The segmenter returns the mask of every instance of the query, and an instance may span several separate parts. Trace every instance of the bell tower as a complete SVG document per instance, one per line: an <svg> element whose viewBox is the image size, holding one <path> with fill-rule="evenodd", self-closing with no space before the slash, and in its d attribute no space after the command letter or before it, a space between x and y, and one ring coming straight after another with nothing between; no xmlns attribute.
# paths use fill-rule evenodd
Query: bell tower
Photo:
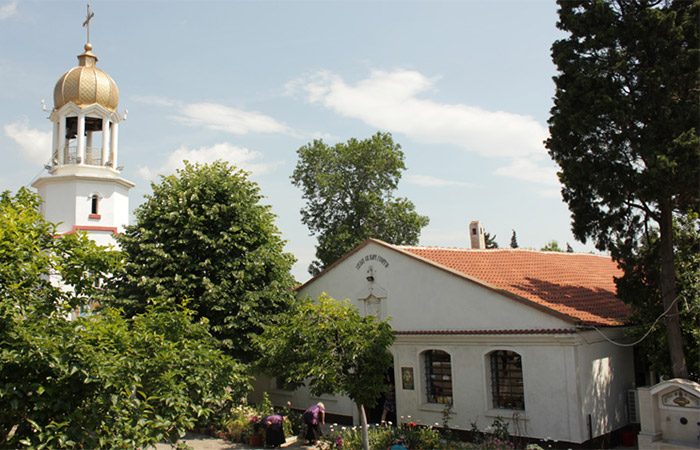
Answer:
<svg viewBox="0 0 700 450"><path fill-rule="evenodd" d="M53 136L50 162L46 167L49 174L36 180L32 185L43 199L42 212L46 220L58 224L57 230L61 235L81 230L86 231L95 242L102 245L117 245L113 235L122 232L129 219L128 192L135 184L120 177L121 168L118 164L118 125L124 118L117 109L119 98L117 86L110 76L96 67L98 59L92 52L92 46L89 42L89 22L95 13L90 14L88 6L88 17L84 25L88 25L88 41L78 59L79 64L62 75L54 87L54 107L49 117L53 124Z"/></svg>

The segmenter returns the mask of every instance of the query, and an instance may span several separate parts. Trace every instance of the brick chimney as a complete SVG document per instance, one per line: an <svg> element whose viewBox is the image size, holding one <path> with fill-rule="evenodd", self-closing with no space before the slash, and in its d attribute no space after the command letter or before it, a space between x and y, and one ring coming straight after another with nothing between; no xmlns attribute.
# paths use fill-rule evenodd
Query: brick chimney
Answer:
<svg viewBox="0 0 700 450"><path fill-rule="evenodd" d="M484 227L480 221L472 221L469 225L469 232L471 244L471 249L486 249L485 241L484 232Z"/></svg>

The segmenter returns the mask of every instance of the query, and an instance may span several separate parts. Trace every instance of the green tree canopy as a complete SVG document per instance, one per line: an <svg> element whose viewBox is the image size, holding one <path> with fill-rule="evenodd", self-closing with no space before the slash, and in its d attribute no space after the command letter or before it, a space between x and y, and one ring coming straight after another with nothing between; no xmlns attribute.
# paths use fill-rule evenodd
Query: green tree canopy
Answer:
<svg viewBox="0 0 700 450"><path fill-rule="evenodd" d="M264 332L254 339L261 356L257 366L262 373L280 378L286 385L295 386L306 384L313 395L332 393L347 395L358 405L363 427L366 433L366 418L363 406L373 406L380 394L386 390L385 376L392 364L392 357L388 350L394 339L394 334L387 321L377 321L374 316L361 317L356 307L347 302L339 302L324 294L315 302L305 299L294 312L286 315L282 322L274 326L266 326Z"/></svg>
<svg viewBox="0 0 700 450"><path fill-rule="evenodd" d="M517 241L517 237L516 232L513 228L512 233L512 234L510 242L510 247L513 248L518 248L519 246Z"/></svg>
<svg viewBox="0 0 700 450"><path fill-rule="evenodd" d="M422 228L429 224L429 219L416 213L413 203L405 198L394 198L393 193L397 188L404 166L404 155L389 133L378 133L370 138L360 141L354 138L331 147L319 139L298 149L298 161L292 177L292 183L303 190L303 197L307 204L301 211L302 221L318 239L316 250L317 261L313 262L309 268L310 274L316 274L337 260L360 243L369 238L377 238L393 244L416 244Z"/></svg>
<svg viewBox="0 0 700 450"><path fill-rule="evenodd" d="M163 440L174 442L201 417L206 417L221 400L246 393L249 385L241 367L218 349L219 343L209 334L205 323L192 323L190 314L185 311L151 307L143 314L127 321L118 311L108 309L69 321L68 314L87 304L99 294L99 281L117 268L117 253L97 246L82 233L56 236L56 226L46 222L39 212L40 197L22 188L15 196L6 191L0 198L0 406L0 448L145 448Z"/></svg>
<svg viewBox="0 0 700 450"><path fill-rule="evenodd" d="M496 239L496 235L491 236L490 233L486 232L484 234L485 243L485 247L488 249L495 249L499 248L499 246L495 239Z"/></svg>
<svg viewBox="0 0 700 450"><path fill-rule="evenodd" d="M630 257L641 241L641 234L654 227L659 229L661 270L658 281L664 304L670 308L676 299L676 280L673 250L673 215L697 210L699 202L700 152L698 97L699 92L698 33L700 3L696 1L617 1L559 0L559 27L569 36L554 43L552 49L553 60L558 68L555 102L549 122L551 136L546 143L549 153L560 167L559 178L563 185L562 195L572 213L574 236L585 243L590 237L600 250L610 250L615 259L622 261ZM673 363L673 376L688 377L677 311L672 307L666 320L669 348Z"/></svg>
<svg viewBox="0 0 700 450"><path fill-rule="evenodd" d="M539 250L541 251L562 252L564 251L559 245L557 241L556 240L552 240L548 242L546 242L548 243Z"/></svg>
<svg viewBox="0 0 700 450"><path fill-rule="evenodd" d="M125 264L112 286L113 304L122 307L131 314L143 311L149 298L163 298L178 302L188 300L188 306L210 322L212 334L221 340L232 355L244 361L250 361L254 356L249 337L259 332L276 314L286 311L294 297L291 290L295 282L290 272L294 257L282 251L284 243L280 237L269 206L260 204L262 197L256 184L248 179L247 174L219 161L209 165L193 165L188 163L174 175L163 177L160 184L152 184L153 192L136 211L136 225L128 226L119 239L124 255Z"/></svg>

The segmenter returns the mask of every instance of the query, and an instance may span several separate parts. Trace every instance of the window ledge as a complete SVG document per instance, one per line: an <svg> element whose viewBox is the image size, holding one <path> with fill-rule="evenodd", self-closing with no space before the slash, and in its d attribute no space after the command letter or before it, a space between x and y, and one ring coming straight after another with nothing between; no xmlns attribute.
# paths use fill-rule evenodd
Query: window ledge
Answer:
<svg viewBox="0 0 700 450"><path fill-rule="evenodd" d="M528 421L529 419L526 414L526 410L502 409L491 409L486 411L485 411L484 415L488 417L500 417L506 419L512 419L516 416L518 420L524 421Z"/></svg>
<svg viewBox="0 0 700 450"><path fill-rule="evenodd" d="M270 390L272 394L285 397L293 397L294 395L294 391L292 391L281 389L274 388Z"/></svg>
<svg viewBox="0 0 700 450"><path fill-rule="evenodd" d="M424 403L419 405L418 409L422 411L435 412L443 412L448 404L434 403Z"/></svg>
<svg viewBox="0 0 700 450"><path fill-rule="evenodd" d="M339 398L336 396L332 394L328 395L323 394L320 396L310 396L310 398L316 400L324 402L338 402Z"/></svg>
<svg viewBox="0 0 700 450"><path fill-rule="evenodd" d="M99 219L97 220L101 219L101 215L99 214L91 214L87 217L90 219Z"/></svg>

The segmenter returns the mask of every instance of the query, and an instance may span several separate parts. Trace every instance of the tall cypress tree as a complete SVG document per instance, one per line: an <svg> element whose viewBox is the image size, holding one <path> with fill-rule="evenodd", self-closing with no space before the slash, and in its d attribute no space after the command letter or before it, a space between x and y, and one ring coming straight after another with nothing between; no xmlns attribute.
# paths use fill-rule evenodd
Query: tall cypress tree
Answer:
<svg viewBox="0 0 700 450"><path fill-rule="evenodd" d="M640 244L642 234L657 227L660 238L661 274L658 283L665 308L670 311L666 317L667 333L673 376L688 377L688 372L683 349L677 303L674 261L673 216L697 210L700 199L698 188L700 149L698 103L699 84L698 45L699 2L648 0L559 0L559 28L568 33L569 37L555 42L552 48L553 59L558 68L555 102L549 122L551 136L546 143L549 153L560 167L559 178L563 185L562 194L572 213L574 235L584 243L591 238L599 250L610 250L614 258L624 262Z"/></svg>

